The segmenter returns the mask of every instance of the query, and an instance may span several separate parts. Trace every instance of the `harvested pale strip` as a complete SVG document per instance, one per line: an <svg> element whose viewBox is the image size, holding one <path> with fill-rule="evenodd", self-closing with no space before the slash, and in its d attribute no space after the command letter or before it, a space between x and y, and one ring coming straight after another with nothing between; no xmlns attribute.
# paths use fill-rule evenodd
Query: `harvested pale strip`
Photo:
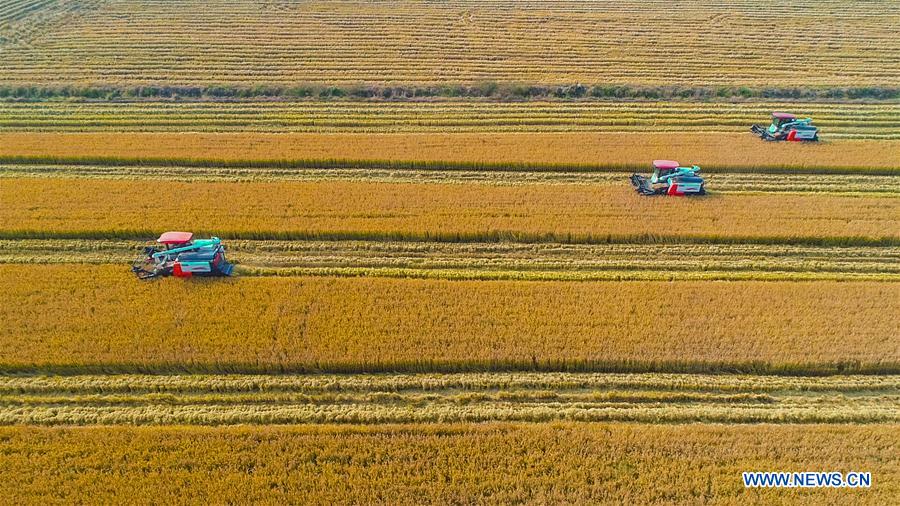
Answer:
<svg viewBox="0 0 900 506"><path fill-rule="evenodd" d="M680 1L675 9L670 1L476 1L422 2L406 0L386 2L334 1L182 0L67 0L35 3L24 9L9 0L0 5L0 32L4 56L0 61L0 83L15 85L201 85L330 84L475 83L489 90L494 82L558 84L742 85L787 87L824 86L898 86L900 78L896 55L900 52L895 30L900 12L895 1L794 0L790 2L746 0L713 3L694 0Z"/></svg>
<svg viewBox="0 0 900 506"><path fill-rule="evenodd" d="M368 371L423 371L509 369L660 371L735 371L830 372L855 370L892 373L900 370L900 353L896 344L897 315L900 311L900 284L865 282L510 282L309 278L251 278L192 280L167 279L157 283L139 283L125 267L0 265L0 289L6 301L0 308L0 367L5 370L102 371L230 371L241 372L295 370Z"/></svg>
<svg viewBox="0 0 900 506"><path fill-rule="evenodd" d="M38 424L51 425L120 424L369 423L524 421L543 422L552 420L669 422L788 423L900 423L900 376L805 378L775 378L763 376L732 376L637 374L507 373L479 374L464 373L442 375L401 374L340 376L159 376L119 375L111 376L13 377L0 379L0 424Z"/></svg>
<svg viewBox="0 0 900 506"><path fill-rule="evenodd" d="M808 171L876 169L892 174L900 165L900 140L836 140L810 144L765 142L747 132L743 134L593 133L409 133L400 134L232 133L74 133L0 133L0 157L7 159L18 157L57 158L61 161L108 159L107 165L136 160L152 165L156 161L208 164L217 161L245 161L263 165L264 160L277 167L277 162L328 160L447 162L462 164L493 164L580 165L607 169L624 168L649 168L653 159L672 159L713 169L802 169Z"/></svg>
<svg viewBox="0 0 900 506"><path fill-rule="evenodd" d="M48 496L67 503L125 502L134 503L201 503L344 504L462 504L474 501L489 504L592 504L615 501L630 504L705 503L729 504L801 502L871 504L891 504L900 493L899 425L649 425L594 423L555 423L551 424L404 425L377 427L314 426L308 427L174 427L0 428L0 494L15 503L45 502ZM829 472L871 472L872 484L868 489L825 488L811 489L745 488L740 477L743 471Z"/></svg>
<svg viewBox="0 0 900 506"><path fill-rule="evenodd" d="M729 102L535 101L498 102L441 100L431 101L341 101L329 100L275 101L187 101L86 102L64 101L20 102L0 102L0 131L200 131L331 132L485 132L516 131L672 132L745 133L751 124L767 122L772 111L791 111L801 117L812 117L829 139L849 137L900 138L900 103L853 103Z"/></svg>
<svg viewBox="0 0 900 506"><path fill-rule="evenodd" d="M381 241L272 241L228 240L228 259L237 265L238 275L328 275L431 278L440 279L601 280L684 280L695 279L728 280L750 279L807 280L867 280L900 281L900 247L843 247L731 244L571 244L549 243L477 243ZM141 255L145 241L77 239L0 239L0 263L127 264Z"/></svg>
<svg viewBox="0 0 900 506"><path fill-rule="evenodd" d="M900 376L881 375L788 376L643 373L488 372L484 373L431 373L272 375L153 375L139 374L51 376L0 375L0 395L12 395L177 394L208 391L220 394L277 394L287 392L302 392L319 394L334 393L388 392L479 391L497 392L512 389L543 391L548 390L572 391L593 390L603 391L614 390L673 392L714 392L726 394L762 393L775 395L790 392L795 394L866 393L882 392L894 395L900 388Z"/></svg>

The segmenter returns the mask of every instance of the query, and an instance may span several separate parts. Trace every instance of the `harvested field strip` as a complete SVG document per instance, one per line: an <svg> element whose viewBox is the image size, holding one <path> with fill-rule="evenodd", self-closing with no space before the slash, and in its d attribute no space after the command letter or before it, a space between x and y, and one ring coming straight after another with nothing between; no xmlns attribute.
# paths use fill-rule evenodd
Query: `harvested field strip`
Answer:
<svg viewBox="0 0 900 506"><path fill-rule="evenodd" d="M894 30L899 13L895 2L881 0L860 4L831 0L799 0L790 4L752 1L717 3L689 1L672 10L670 2L470 2L278 2L262 4L248 0L189 0L174 5L167 0L97 1L76 15L35 24L46 9L34 9L23 17L13 5L9 11L11 40L4 42L5 55L0 64L0 83L56 85L207 85L415 83L482 83L489 88L491 81L550 84L735 85L791 87L820 86L896 86L900 81L897 58L900 48ZM690 38L685 36L685 27L692 27Z"/></svg>
<svg viewBox="0 0 900 506"><path fill-rule="evenodd" d="M190 182L199 181L341 181L395 183L436 183L459 184L472 183L503 186L534 185L565 185L628 184L628 173L618 172L482 170L432 169L332 168L328 167L312 168L236 167L227 168L205 167L73 165L0 165L0 177L119 179L149 179ZM890 194L900 194L900 177L879 175L845 174L780 174L714 173L704 175L709 188L716 193L757 192L773 193Z"/></svg>
<svg viewBox="0 0 900 506"><path fill-rule="evenodd" d="M146 375L140 374L53 376L0 376L0 396L28 395L165 394L187 395L200 392L226 394L332 393L478 391L534 390L575 391L585 390L600 391L612 390L674 392L715 392L731 394L759 393L776 395L789 392L793 395L825 393L882 393L893 396L900 388L900 377L892 375L848 375L813 377L784 376L687 374L640 374L537 372L513 372L515 373L386 374L242 375Z"/></svg>
<svg viewBox="0 0 900 506"><path fill-rule="evenodd" d="M408 423L509 421L547 422L552 420L597 421L771 423L897 423L900 419L900 376L804 378L750 376L655 375L544 373L498 373L494 374L313 376L126 376L0 377L0 424L78 425L95 424L189 424L210 425L248 423Z"/></svg>
<svg viewBox="0 0 900 506"><path fill-rule="evenodd" d="M900 166L900 140L842 139L811 144L765 142L748 133L696 134L586 133L408 133L404 134L224 133L129 133L96 132L92 133L0 132L0 163L25 162L47 164L181 166L294 168L355 167L439 169L534 170L628 171L646 170L653 159L664 158L699 165L708 171L843 173L853 172L895 174Z"/></svg>
<svg viewBox="0 0 900 506"><path fill-rule="evenodd" d="M734 371L821 374L849 371L896 374L900 369L893 319L883 317L900 311L900 284L864 282L632 282L606 283L445 281L423 280L253 277L222 280L164 280L158 283L137 283L126 268L107 266L41 265L0 265L0 290L6 301L0 308L0 370L7 372L307 372L542 370L616 372L677 372Z"/></svg>
<svg viewBox="0 0 900 506"><path fill-rule="evenodd" d="M820 103L752 102L728 103L706 102L493 102L462 101L396 102L364 101L226 102L73 102L49 101L45 102L0 102L0 131L193 131L338 132L420 132L585 131L608 132L746 132L753 123L766 123L772 111L789 110L803 117L812 116L829 138L900 138L900 103Z"/></svg>
<svg viewBox="0 0 900 506"><path fill-rule="evenodd" d="M339 275L449 279L596 280L683 280L694 279L727 280L752 279L804 280L824 279L900 281L900 247L814 247L728 244L612 244L588 245L541 243L534 244L347 241L256 241L234 240L227 243L229 260L238 264L239 275ZM124 267L140 254L145 241L60 239L52 240L0 240L0 263L19 264L41 263L116 264Z"/></svg>
<svg viewBox="0 0 900 506"><path fill-rule="evenodd" d="M183 427L0 427L0 494L17 502L39 502L50 495L66 502L115 502L126 496L133 503L230 502L329 504L342 503L443 504L469 502L474 496L484 503L597 503L616 500L631 504L693 503L707 501L732 504L793 501L890 503L899 493L900 467L897 457L899 425L646 425L611 423L565 423L531 424L491 423L487 424L355 426ZM743 488L740 472L750 469L776 469L795 473L817 469L872 472L872 488L863 490L826 488L797 490Z"/></svg>
<svg viewBox="0 0 900 506"><path fill-rule="evenodd" d="M630 242L789 243L829 245L894 245L900 238L896 218L900 212L900 198L802 194L774 194L711 195L701 198L647 198L636 194L629 184L529 186L398 184L335 181L313 182L183 182L82 179L6 178L0 188L0 238L149 238L166 229L245 239L394 239L475 242L502 240L590 243Z"/></svg>

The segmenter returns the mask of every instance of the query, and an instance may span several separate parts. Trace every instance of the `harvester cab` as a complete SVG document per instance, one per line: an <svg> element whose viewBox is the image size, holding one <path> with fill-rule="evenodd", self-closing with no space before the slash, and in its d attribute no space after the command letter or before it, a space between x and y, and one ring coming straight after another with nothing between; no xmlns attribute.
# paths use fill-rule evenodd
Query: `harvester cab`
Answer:
<svg viewBox="0 0 900 506"><path fill-rule="evenodd" d="M811 118L799 119L794 115L789 113L773 112L771 124L767 127L760 125L753 125L750 130L762 139L769 141L818 141L818 128L813 125Z"/></svg>
<svg viewBox="0 0 900 506"><path fill-rule="evenodd" d="M193 239L193 234L189 232L165 232L157 239L156 244L144 247L142 256L135 260L132 265L132 270L139 279L149 279L166 276L172 276L188 278L194 275L205 276L231 276L234 266L226 261L225 254L225 249L219 238L215 237L208 239Z"/></svg>
<svg viewBox="0 0 900 506"><path fill-rule="evenodd" d="M705 180L699 176L699 166L683 167L676 161L668 160L653 160L653 172L651 176L647 177L636 174L631 175L631 181L637 192L642 195L668 195L672 196L691 195L705 195Z"/></svg>

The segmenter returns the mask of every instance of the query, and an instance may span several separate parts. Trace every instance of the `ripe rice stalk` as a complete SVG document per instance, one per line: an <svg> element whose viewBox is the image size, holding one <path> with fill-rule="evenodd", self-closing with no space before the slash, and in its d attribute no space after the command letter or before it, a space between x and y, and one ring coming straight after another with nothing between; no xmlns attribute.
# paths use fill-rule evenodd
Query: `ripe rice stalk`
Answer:
<svg viewBox="0 0 900 506"><path fill-rule="evenodd" d="M808 145L793 143L767 143L750 134L640 133L410 133L391 134L313 133L144 133L140 132L46 133L15 132L0 134L0 163L230 167L301 168L362 168L488 170L619 171L648 170L653 159L664 158L698 165L711 172L833 173L866 173L894 175L900 163L900 140L840 139Z"/></svg>
<svg viewBox="0 0 900 506"><path fill-rule="evenodd" d="M900 200L893 198L815 194L751 194L713 195L703 198L649 198L638 196L627 182L615 185L497 186L487 185L397 184L338 181L308 182L180 182L78 179L8 178L0 188L0 238L111 238L150 239L163 230L185 229L232 239L397 240L465 242L499 241L589 243L662 243L683 242L893 246L900 238L896 223Z"/></svg>
<svg viewBox="0 0 900 506"><path fill-rule="evenodd" d="M620 372L734 372L816 374L843 372L897 373L900 358L894 345L895 321L900 284L871 282L594 282L450 281L370 278L279 277L193 280L166 279L158 283L137 283L126 267L57 265L0 265L0 287L8 302L0 307L0 370L59 372L315 372L428 372L522 370Z"/></svg>
<svg viewBox="0 0 900 506"><path fill-rule="evenodd" d="M248 427L96 427L76 428L0 427L0 494L19 502L39 502L50 494L66 502L114 502L126 496L133 502L244 502L324 504L347 503L439 504L463 503L476 496L484 503L599 503L612 498L634 504L694 503L708 501L737 504L754 501L775 502L802 495L803 501L889 503L896 497L898 425L768 425L572 423L520 424L415 424L369 427L332 425ZM747 469L798 472L814 469L870 471L875 481L869 490L809 488L800 493L776 489L745 489L739 474Z"/></svg>

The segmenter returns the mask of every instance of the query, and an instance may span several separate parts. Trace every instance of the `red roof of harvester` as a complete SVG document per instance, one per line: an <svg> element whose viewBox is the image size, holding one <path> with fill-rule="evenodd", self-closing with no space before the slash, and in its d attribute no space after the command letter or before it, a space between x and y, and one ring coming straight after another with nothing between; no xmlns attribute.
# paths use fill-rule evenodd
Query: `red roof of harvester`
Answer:
<svg viewBox="0 0 900 506"><path fill-rule="evenodd" d="M793 114L789 113L776 112L772 112L772 116L779 119L794 119L797 117Z"/></svg>
<svg viewBox="0 0 900 506"><path fill-rule="evenodd" d="M679 162L670 160L653 160L653 166L658 169L675 169L680 166Z"/></svg>
<svg viewBox="0 0 900 506"><path fill-rule="evenodd" d="M158 243L167 244L179 244L189 242L192 238L193 234L190 232L186 232L170 231L162 234L157 241Z"/></svg>

